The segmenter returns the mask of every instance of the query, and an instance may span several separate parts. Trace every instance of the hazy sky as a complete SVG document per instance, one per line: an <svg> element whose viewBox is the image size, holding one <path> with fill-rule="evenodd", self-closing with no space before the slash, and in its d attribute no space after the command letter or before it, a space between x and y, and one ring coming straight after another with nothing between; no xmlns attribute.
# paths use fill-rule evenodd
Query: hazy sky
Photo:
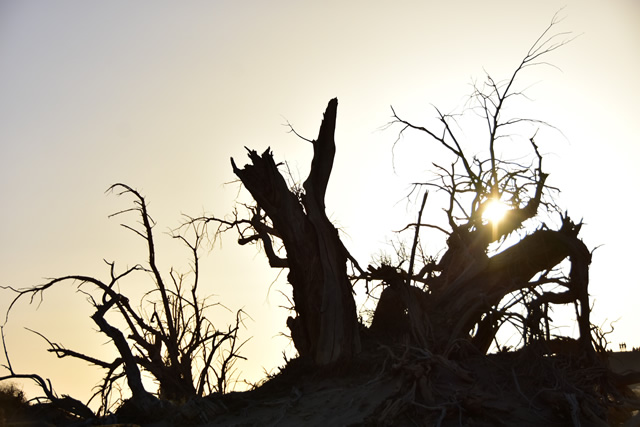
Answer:
<svg viewBox="0 0 640 427"><path fill-rule="evenodd" d="M473 79L482 80L484 69L498 79L507 78L554 15L564 5L558 30L581 36L546 59L558 67L532 68L520 78L532 99L522 114L549 121L563 132L541 131L538 139L550 177L548 183L563 189L558 199L576 220L584 217L583 239L595 251L590 275L595 324L618 319L611 341L640 347L638 334L640 286L635 267L640 232L631 217L638 207L639 168L640 4L637 0L501 1L263 1L0 1L0 284L21 287L42 283L45 278L72 273L108 277L103 258L123 267L144 261L142 242L107 215L130 206L131 199L103 194L109 185L122 181L140 190L147 198L160 243L160 261L168 273L169 266L188 268L187 252L161 232L178 226L182 213L197 215L207 211L222 216L231 213L238 189L229 162L231 156L244 165L246 146L262 151L270 145L278 160L286 160L299 180L305 179L312 153L311 145L287 133L287 120L304 136L315 138L327 100L338 96L337 155L327 197L328 213L344 233L345 243L362 265L388 246L387 241L407 222L404 197L412 181L427 179L432 160L443 153L425 139L405 139L391 155L398 129L380 130L390 119L390 104L416 122L434 117L431 103L448 112L462 105ZM203 291L214 295L231 310L242 308L252 316L243 337L253 336L244 353L251 360L240 368L251 382L279 364L288 340L276 335L285 329L284 275L271 287L278 274L253 247L238 247L231 233L206 256ZM70 284L48 294L39 309L20 303L5 330L15 370L51 377L58 392L84 396L100 377L97 370L83 370L82 363L61 361L46 352L46 343L21 328L26 325L69 347L93 354L109 354L112 350L88 319L91 309ZM10 295L3 292L0 308L4 308ZM229 321L229 313L220 309L220 320Z"/></svg>

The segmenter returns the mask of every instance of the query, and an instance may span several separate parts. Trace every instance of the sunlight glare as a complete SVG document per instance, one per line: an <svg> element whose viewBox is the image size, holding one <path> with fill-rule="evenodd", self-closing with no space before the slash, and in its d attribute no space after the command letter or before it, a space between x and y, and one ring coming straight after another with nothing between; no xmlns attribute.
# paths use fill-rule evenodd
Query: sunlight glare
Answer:
<svg viewBox="0 0 640 427"><path fill-rule="evenodd" d="M486 206L482 215L482 218L495 224L499 223L509 209L509 207L503 202L495 199L488 202Z"/></svg>

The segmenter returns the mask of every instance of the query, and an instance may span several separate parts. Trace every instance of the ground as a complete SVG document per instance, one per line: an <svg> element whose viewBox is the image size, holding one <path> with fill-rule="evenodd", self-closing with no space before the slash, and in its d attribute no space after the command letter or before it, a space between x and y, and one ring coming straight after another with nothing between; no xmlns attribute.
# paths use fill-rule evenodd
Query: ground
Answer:
<svg viewBox="0 0 640 427"><path fill-rule="evenodd" d="M347 426L376 425L507 426L619 425L632 414L619 406L625 390L603 390L611 386L608 370L603 366L581 367L579 357L534 357L522 352L468 357L463 360L450 360L414 349L381 347L364 355L347 371L311 372L295 360L291 361L279 374L254 390L192 401L173 414L173 418L164 418L148 425L158 427L173 425L232 426ZM611 364L618 373L629 368L640 368L640 353L610 354ZM612 399L608 404L603 401L602 394Z"/></svg>
<svg viewBox="0 0 640 427"><path fill-rule="evenodd" d="M628 389L612 387L612 375L632 369L640 372L640 352L608 353L609 370L602 364L584 366L579 356L534 356L527 352L508 352L490 355L471 355L458 360L452 360L416 349L399 346L379 346L367 349L350 367L320 371L308 369L300 360L292 360L276 375L254 390L192 400L181 405L165 403L150 416L141 417L132 408L124 406L115 417L81 423L57 422L68 425L87 425L123 423L161 427L176 425L212 426L356 426L379 425L408 426L422 425L435 426L559 426L574 425L591 426L620 425L633 414L620 404L633 397Z"/></svg>

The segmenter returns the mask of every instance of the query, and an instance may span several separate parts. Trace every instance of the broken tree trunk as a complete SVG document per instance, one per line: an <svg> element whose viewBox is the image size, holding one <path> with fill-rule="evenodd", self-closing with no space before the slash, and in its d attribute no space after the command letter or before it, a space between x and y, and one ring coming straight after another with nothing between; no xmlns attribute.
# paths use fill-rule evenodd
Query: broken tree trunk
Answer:
<svg viewBox="0 0 640 427"><path fill-rule="evenodd" d="M248 150L251 163L240 170L231 158L234 172L253 196L258 205L271 220L273 227L267 235L264 225L255 224L256 231L267 247L271 247L270 235L282 239L287 255L286 260L276 257L271 250L266 252L273 267L289 267L288 279L293 288L293 299L297 316L287 321L295 345L301 357L306 358L321 366L348 361L360 348L356 308L347 274L348 253L341 241L337 231L326 215L324 198L335 155L335 142L334 137L337 109L337 99L332 99L327 106L317 139L313 143L314 154L309 175L304 184L305 194L299 199L288 187L277 167L269 148L261 156L252 150Z"/></svg>
<svg viewBox="0 0 640 427"><path fill-rule="evenodd" d="M545 228L539 229L512 246L489 258L485 252L486 242L478 246L477 232L459 228L451 234L448 249L439 265L432 267L441 273L425 281L428 290L424 291L407 283L405 272L392 266L369 267L369 277L385 282L387 286L382 292L371 326L372 332L383 339L396 340L409 337L413 345L448 354L461 343L467 342L484 354L489 350L499 329L509 314L498 308L503 299L514 292L530 291L531 299L526 305L527 312L522 315L524 345L536 343L543 351L552 352L553 341L548 333L542 334L541 322L548 321L546 309L550 305L575 304L579 336L575 346L585 357L594 358L594 349L592 343L588 288L591 253L578 236L582 224L575 224L565 215L562 227L556 231ZM547 278L547 274L559 265L565 258L569 260L571 267L567 276L559 279ZM535 289L547 279L547 283L554 283L559 290Z"/></svg>
<svg viewBox="0 0 640 427"><path fill-rule="evenodd" d="M445 283L440 283L432 288L431 301L443 319L455 319L455 321L445 320L448 324L446 342L450 346L454 341L468 336L470 331L477 324L477 330L473 339L474 345L484 353L488 350L497 330L497 324L492 324L491 310L506 296L512 292L533 287L530 281L538 274L552 269L565 259L569 258L571 269L567 280L564 284L565 292L544 292L530 304L528 315L533 319L538 315L534 309L546 303L563 304L577 303L579 310L577 317L581 350L586 353L592 351L590 327L590 310L588 292L588 272L591 261L591 255L587 247L578 237L581 226L574 223L566 216L560 230L540 229L529 235L513 246L490 258L475 262L476 267L466 269L473 274L462 274Z"/></svg>

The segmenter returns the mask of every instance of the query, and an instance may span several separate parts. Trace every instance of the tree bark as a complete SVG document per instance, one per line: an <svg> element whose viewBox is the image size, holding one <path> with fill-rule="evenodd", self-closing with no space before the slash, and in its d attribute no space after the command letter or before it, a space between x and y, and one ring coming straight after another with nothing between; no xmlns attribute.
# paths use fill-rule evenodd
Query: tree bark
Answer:
<svg viewBox="0 0 640 427"><path fill-rule="evenodd" d="M291 192L277 167L269 148L261 156L252 150L248 150L251 163L240 170L231 158L234 172L253 196L259 207L267 214L284 245L287 254L286 263L289 269L288 279L293 288L293 298L297 316L289 318L287 322L294 343L301 357L306 358L321 366L349 361L360 349L356 309L346 266L348 254L338 235L337 231L326 215L324 199L335 156L335 142L334 138L337 109L337 99L332 99L327 106L317 139L313 141L314 154L309 175L304 184L305 193L301 199ZM280 258L269 261L280 266L286 264Z"/></svg>

